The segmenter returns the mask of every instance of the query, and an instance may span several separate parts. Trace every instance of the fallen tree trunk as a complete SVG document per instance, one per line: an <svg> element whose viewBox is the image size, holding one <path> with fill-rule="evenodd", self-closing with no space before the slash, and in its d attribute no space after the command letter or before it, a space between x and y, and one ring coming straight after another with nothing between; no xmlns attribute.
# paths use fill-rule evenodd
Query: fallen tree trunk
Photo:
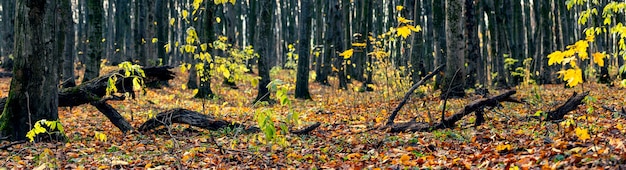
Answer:
<svg viewBox="0 0 626 170"><path fill-rule="evenodd" d="M168 110L157 114L155 117L148 120L141 125L138 129L138 131L143 132L147 132L151 130L155 129L161 126L167 126L171 125L175 123L186 124L204 129L211 130L216 130L229 127L232 128L244 128L245 133L253 133L260 132L259 128L254 126L248 127L244 125L223 120L220 120L210 116L197 112L184 109L178 108L176 109ZM314 124L299 130L289 131L292 133L297 135L306 134L320 126L321 124L318 122Z"/></svg>
<svg viewBox="0 0 626 170"><path fill-rule="evenodd" d="M560 106L556 109L552 111L547 112L547 120L559 120L563 119L566 114L571 111L577 108L579 106L578 105L582 104L582 100L589 94L589 91L578 94L574 93L563 105Z"/></svg>
<svg viewBox="0 0 626 170"><path fill-rule="evenodd" d="M133 88L133 77L122 77L124 70L119 70L116 72L112 72L83 83L77 86L61 89L59 93L59 107L67 107L78 106L84 104L101 100L101 98L105 96L109 78L113 76L118 76L117 80L115 84L119 93L129 92L133 98L135 96ZM172 66L161 66L157 67L151 67L143 68L145 75L143 79L144 83L147 84L154 83L160 81L167 81L174 78L174 73L168 69Z"/></svg>
<svg viewBox="0 0 626 170"><path fill-rule="evenodd" d="M409 122L404 123L400 123L391 127L391 132L408 132L424 131L422 132L432 131L438 129L442 129L454 127L456 122L460 120L465 116L471 113L475 112L477 117L476 121L476 125L480 125L484 121L483 116L483 108L487 107L494 107L498 106L500 102L511 101L518 101L510 97L517 92L514 90L510 90L495 96L490 97L476 100L469 104L464 107L464 108L453 115L443 120L439 123L432 126L427 123L423 122L416 122L413 120Z"/></svg>
<svg viewBox="0 0 626 170"><path fill-rule="evenodd" d="M108 84L109 77L114 76L119 76L115 84L118 90L118 92L123 93L127 92L131 93L131 96L134 96L132 77L120 77L124 74L124 70L118 70L83 83L78 86L60 89L58 96L59 107L74 107L89 103L97 108L101 112L117 127L123 132L125 133L133 129L129 122L124 119L113 107L105 102L109 100L123 100L123 97L104 98ZM174 73L168 69L172 66L160 66L158 67L149 67L143 68L145 75L143 78L144 83L151 83L161 81L167 81L174 78ZM6 98L2 98L0 101L0 105L4 106L6 102ZM0 114L3 111L4 107L0 107Z"/></svg>
<svg viewBox="0 0 626 170"><path fill-rule="evenodd" d="M405 95L403 99L398 105L392 112L387 121L386 126L392 126L394 123L395 118L400 110L407 102L410 98L410 97L418 87L422 84L427 80L431 78L441 70L445 65L446 64L438 66L433 72L432 72L427 75L418 82L411 87Z"/></svg>

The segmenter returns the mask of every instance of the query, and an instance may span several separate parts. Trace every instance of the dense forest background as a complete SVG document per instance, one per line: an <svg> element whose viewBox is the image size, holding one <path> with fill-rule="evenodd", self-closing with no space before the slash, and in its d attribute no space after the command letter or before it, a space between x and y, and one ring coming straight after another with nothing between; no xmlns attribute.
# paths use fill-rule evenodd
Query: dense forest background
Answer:
<svg viewBox="0 0 626 170"><path fill-rule="evenodd" d="M269 66L295 67L296 59L287 54L294 51L289 46L301 43L311 49L310 66L320 75L329 71L331 63L338 59L337 52L342 52L368 40L366 37L381 37L398 26L397 17L412 19L422 30L407 38L387 38L379 44L389 56L389 60L394 68L410 70L420 76L446 61L446 46L444 1L421 0L343 1L317 1L307 4L295 0L283 1L273 1L266 7L255 1L234 1L217 6L206 0L212 10L200 13L212 12L213 18L207 18L202 14L183 17L182 10L192 10L193 2L168 0L144 1L109 0L97 1L77 0L59 4L57 26L61 27L56 36L63 48L57 48L59 54L63 54L63 66L68 67L75 60L79 68L101 64L116 65L123 61L133 61L144 66L161 65L179 65L183 63L194 63L193 56L186 55L174 45L185 42L186 30L195 25L199 35L207 35L207 29L201 29L208 22L213 22L213 36L224 36L231 47L238 48L266 46ZM585 22L578 20L584 12L594 8L600 12L611 0L587 1L582 5L573 5L573 1L523 1L504 0L500 1L468 1L464 3L464 44L467 49L463 56L455 56L466 59L467 87L482 86L510 87L520 84L526 78L541 84L558 82L556 71L558 67L549 67L546 56L556 50L563 50L568 46L585 37L585 28L604 25L602 15L589 16ZM622 39L619 34L602 34L597 37L591 51L604 51L615 56L605 59L608 67L598 68L585 74L585 79L596 77L615 78L617 68L625 63L623 57L617 57L618 48L617 43ZM2 22L0 53L5 68L10 67L13 48L15 5L13 1L3 1L0 18ZM351 79L365 81L367 63L377 61L370 59L372 55L366 55L374 50L371 45L354 55L345 70ZM298 33L302 25L301 9L307 9L312 20L311 31L306 34ZM271 8L271 20L264 21L257 14L266 8ZM621 13L616 13L608 22L617 23L624 19ZM272 32L264 32L257 25L268 21ZM88 40L100 42L100 34L103 42L94 44L93 56L90 50ZM301 37L309 37L307 42L299 42ZM258 37L267 34L272 35L264 40ZM405 10L396 10L396 6L403 6Z"/></svg>

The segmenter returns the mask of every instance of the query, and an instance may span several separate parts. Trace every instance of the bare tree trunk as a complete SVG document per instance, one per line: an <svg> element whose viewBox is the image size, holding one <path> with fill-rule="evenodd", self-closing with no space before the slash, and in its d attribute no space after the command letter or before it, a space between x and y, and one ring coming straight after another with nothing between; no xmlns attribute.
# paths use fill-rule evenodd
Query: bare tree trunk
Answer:
<svg viewBox="0 0 626 170"><path fill-rule="evenodd" d="M311 99L308 86L309 72L310 44L312 17L313 14L311 13L310 8L312 8L312 4L311 0L302 0L302 8L299 32L300 38L298 50L299 55L297 67L297 76L295 94L295 98L306 99Z"/></svg>
<svg viewBox="0 0 626 170"><path fill-rule="evenodd" d="M82 82L84 82L99 76L100 68L100 61L102 57L103 53L102 47L103 41L102 42L103 37L102 33L103 29L103 22L104 18L103 13L103 5L102 0L87 0L87 6L89 10L88 15L88 33L89 37L88 46L88 56L86 59L85 66L86 64L85 74Z"/></svg>
<svg viewBox="0 0 626 170"><path fill-rule="evenodd" d="M68 87L72 87L76 85L74 70L75 69L74 64L75 56L74 56L75 32L74 27L75 25L72 19L71 3L70 0L62 0L60 4L60 15L61 22L60 24L62 27L60 31L65 35L59 36L63 38L64 43L58 47L63 49L63 51L60 55L63 61L62 68L61 81L64 88Z"/></svg>
<svg viewBox="0 0 626 170"><path fill-rule="evenodd" d="M463 14L464 10L464 5L462 0L446 0L446 8L445 27L447 40L446 43L447 54L446 61L446 71L444 79L444 85L442 88L442 98L453 97L464 97L465 95L464 89L465 81L465 43Z"/></svg>
<svg viewBox="0 0 626 170"><path fill-rule="evenodd" d="M55 33L56 10L57 6L56 1L49 1L41 0L28 2L21 0L16 1L15 40L15 55L14 76L11 82L11 86L7 102L0 118L0 130L2 136L6 136L13 140L22 140L26 139L26 134L38 120L58 120L58 101L57 97L58 91L58 67L59 57L55 56L52 48L55 44L54 31Z"/></svg>
<svg viewBox="0 0 626 170"><path fill-rule="evenodd" d="M258 65L259 75L261 78L258 85L258 93L254 103L261 101L270 101L269 90L267 86L271 80L269 73L271 61L272 53L271 45L273 45L272 41L270 41L274 35L272 27L272 19L274 15L274 8L273 3L269 0L259 0L259 8L260 16L259 29L259 39L256 40L260 43L256 43L261 45L257 48L260 56L259 58Z"/></svg>

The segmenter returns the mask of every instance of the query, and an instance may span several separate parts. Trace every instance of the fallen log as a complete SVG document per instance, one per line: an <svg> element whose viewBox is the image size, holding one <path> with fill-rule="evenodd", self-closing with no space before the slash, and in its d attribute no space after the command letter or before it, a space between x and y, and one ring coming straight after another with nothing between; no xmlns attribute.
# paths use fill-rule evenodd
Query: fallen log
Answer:
<svg viewBox="0 0 626 170"><path fill-rule="evenodd" d="M244 125L214 118L214 117L197 112L180 108L169 110L157 114L155 117L148 120L141 125L138 129L139 132L147 132L151 130L155 129L161 126L168 126L174 124L174 123L185 124L204 129L209 130L216 130L229 127L230 128L244 128L244 132L249 133L253 133L260 132L260 128L252 126L248 127ZM290 131L290 132L297 135L306 134L320 126L321 124L318 122L314 124L304 128L305 129Z"/></svg>
<svg viewBox="0 0 626 170"><path fill-rule="evenodd" d="M433 72L432 72L427 75L418 82L411 87L405 95L403 99L398 105L392 112L387 121L386 126L392 126L394 123L395 118L400 110L407 102L410 98L410 97L418 87L422 84L427 80L431 78L441 70L445 65L446 64L438 66Z"/></svg>
<svg viewBox="0 0 626 170"><path fill-rule="evenodd" d="M76 106L102 100L100 99L106 95L106 90L108 83L109 77L116 76L118 77L115 85L119 93L124 93L129 92L133 98L135 96L133 88L133 77L122 77L124 70L118 70L96 78L74 87L64 88L59 91L59 107L67 107ZM173 72L169 70L172 66L161 66L157 67L149 67L143 68L145 75L143 79L144 83L147 84L154 83L160 81L167 81L174 78Z"/></svg>
<svg viewBox="0 0 626 170"><path fill-rule="evenodd" d="M118 70L96 78L86 82L82 83L78 86L60 89L58 95L59 107L74 107L89 103L95 107L101 112L117 127L123 132L125 133L133 129L129 122L124 119L113 107L105 102L109 100L121 100L125 99L121 97L105 98L109 77L114 76L119 76L115 83L119 93L123 93L127 92L131 93L131 96L134 96L132 77L122 77L124 70ZM168 69L172 66L160 66L158 67L149 67L143 68L145 75L143 78L144 83L151 83L159 81L167 81L174 78L174 73ZM2 98L0 101L0 105L4 106L6 102L6 98ZM4 107L0 107L0 113L2 113Z"/></svg>
<svg viewBox="0 0 626 170"><path fill-rule="evenodd" d="M514 90L510 90L505 92L498 95L487 98L484 98L476 100L467 105L462 109L453 115L443 120L439 123L432 126L427 123L423 122L415 122L414 120L404 123L400 123L391 127L390 132L414 132L418 131L427 132L432 131L438 129L442 129L455 127L455 123L460 120L465 116L471 113L475 112L477 117L476 121L476 125L480 125L484 120L483 115L483 108L488 107L494 107L498 106L500 102L517 101L517 100L510 97L517 92Z"/></svg>
<svg viewBox="0 0 626 170"><path fill-rule="evenodd" d="M578 94L576 93L575 93L562 105L556 108L555 110L547 112L547 120L553 121L555 120L559 120L563 119L566 114L571 111L577 108L579 106L578 105L582 104L582 100L589 94L589 91Z"/></svg>
<svg viewBox="0 0 626 170"><path fill-rule="evenodd" d="M602 108L611 112L617 113L622 117L626 117L626 107L622 107L621 110L622 111L617 110L615 107L611 107L606 105L604 105L600 107L602 107Z"/></svg>

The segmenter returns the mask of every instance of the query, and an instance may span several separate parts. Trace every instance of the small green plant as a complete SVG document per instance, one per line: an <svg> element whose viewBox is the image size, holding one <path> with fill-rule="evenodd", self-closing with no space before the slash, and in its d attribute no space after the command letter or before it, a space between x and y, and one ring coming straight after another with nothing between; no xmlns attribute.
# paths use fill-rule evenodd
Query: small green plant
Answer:
<svg viewBox="0 0 626 170"><path fill-rule="evenodd" d="M297 60L299 56L298 55L295 51L296 50L293 44L289 44L288 47L287 60L285 63L284 68L289 69L295 69L297 66Z"/></svg>
<svg viewBox="0 0 626 170"><path fill-rule="evenodd" d="M531 78L531 74L530 72L532 64L532 58L527 58L523 60L523 67L518 67L513 71L511 71L511 76L516 77L518 77L522 79L522 85L525 86L532 84L535 84L535 81ZM505 59L505 68L506 66L507 59ZM514 61L517 62L517 60Z"/></svg>
<svg viewBox="0 0 626 170"><path fill-rule="evenodd" d="M114 74L109 77L108 80L106 91L106 96L112 96L110 95L118 92L118 89L116 85L118 78L118 77L127 78L131 77L132 78L133 90L141 90L144 86L143 78L145 77L145 74L143 70L140 65L134 64L130 63L132 62L123 62L118 65L119 68L123 69L124 73L123 75L121 74Z"/></svg>
<svg viewBox="0 0 626 170"><path fill-rule="evenodd" d="M265 142L269 142L273 140L276 136L276 129L274 126L272 119L272 112L268 110L263 110L265 111L258 112L255 116L258 125L261 130L265 136Z"/></svg>
<svg viewBox="0 0 626 170"><path fill-rule="evenodd" d="M34 142L34 137L37 135L45 133L51 136L54 134L58 134L64 136L65 136L64 129L62 125L58 120L54 121L50 121L43 119L36 122L31 130L27 132L26 136L29 140L30 142Z"/></svg>

